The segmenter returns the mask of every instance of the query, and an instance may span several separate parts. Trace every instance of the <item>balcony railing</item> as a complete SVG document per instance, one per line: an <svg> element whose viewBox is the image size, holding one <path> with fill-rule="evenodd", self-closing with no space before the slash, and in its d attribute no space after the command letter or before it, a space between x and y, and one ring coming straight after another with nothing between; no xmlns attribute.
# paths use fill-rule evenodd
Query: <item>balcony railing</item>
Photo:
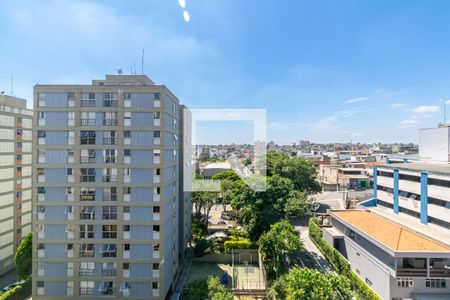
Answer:
<svg viewBox="0 0 450 300"><path fill-rule="evenodd" d="M80 158L80 162L83 163L94 163L96 162L96 158L94 157L87 157L81 156Z"/></svg>
<svg viewBox="0 0 450 300"><path fill-rule="evenodd" d="M117 213L103 213L102 218L104 220L117 220Z"/></svg>
<svg viewBox="0 0 450 300"><path fill-rule="evenodd" d="M103 140L103 144L106 145L113 145L117 144L117 138L115 137L104 137Z"/></svg>
<svg viewBox="0 0 450 300"><path fill-rule="evenodd" d="M397 277L426 277L427 275L427 269L425 268L398 268L397 271Z"/></svg>
<svg viewBox="0 0 450 300"><path fill-rule="evenodd" d="M433 277L450 277L450 268L440 268L430 267L430 276Z"/></svg>
<svg viewBox="0 0 450 300"><path fill-rule="evenodd" d="M116 163L116 157L114 156L105 156L104 159L104 163Z"/></svg>
<svg viewBox="0 0 450 300"><path fill-rule="evenodd" d="M79 276L94 276L94 269L80 269L79 272Z"/></svg>
<svg viewBox="0 0 450 300"><path fill-rule="evenodd" d="M95 194L81 194L80 197L80 201L95 201Z"/></svg>
<svg viewBox="0 0 450 300"><path fill-rule="evenodd" d="M103 121L103 125L106 126L117 126L118 124L118 119L106 119L104 120Z"/></svg>
<svg viewBox="0 0 450 300"><path fill-rule="evenodd" d="M96 124L96 120L94 119L80 119L80 125L83 126L95 126Z"/></svg>
<svg viewBox="0 0 450 300"><path fill-rule="evenodd" d="M117 270L115 269L102 269L102 276L107 277L115 277L117 274Z"/></svg>
<svg viewBox="0 0 450 300"><path fill-rule="evenodd" d="M117 194L112 194L104 193L103 196L103 201L117 201Z"/></svg>
<svg viewBox="0 0 450 300"><path fill-rule="evenodd" d="M115 232L106 232L102 233L102 238L105 239L113 239L117 238L117 233Z"/></svg>
<svg viewBox="0 0 450 300"><path fill-rule="evenodd" d="M80 182L95 182L95 175L81 175L80 178Z"/></svg>
<svg viewBox="0 0 450 300"><path fill-rule="evenodd" d="M103 175L103 182L116 182L117 178L117 176L115 175Z"/></svg>
<svg viewBox="0 0 450 300"><path fill-rule="evenodd" d="M94 293L94 288L80 288L80 295L93 295Z"/></svg>
<svg viewBox="0 0 450 300"><path fill-rule="evenodd" d="M103 100L103 107L118 107L118 100Z"/></svg>
<svg viewBox="0 0 450 300"><path fill-rule="evenodd" d="M82 138L80 139L80 143L83 145L95 145L95 137L90 137L92 138Z"/></svg>
<svg viewBox="0 0 450 300"><path fill-rule="evenodd" d="M94 100L81 100L80 105L81 103L81 107L95 107L96 105L96 101Z"/></svg>
<svg viewBox="0 0 450 300"><path fill-rule="evenodd" d="M82 250L84 251L80 251L79 254L80 257L95 257L95 255L94 250Z"/></svg>

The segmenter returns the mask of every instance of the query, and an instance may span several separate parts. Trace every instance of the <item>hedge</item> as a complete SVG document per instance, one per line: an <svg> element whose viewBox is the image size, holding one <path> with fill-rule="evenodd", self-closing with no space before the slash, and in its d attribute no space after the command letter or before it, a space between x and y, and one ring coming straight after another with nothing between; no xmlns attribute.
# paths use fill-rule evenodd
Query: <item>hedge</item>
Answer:
<svg viewBox="0 0 450 300"><path fill-rule="evenodd" d="M326 242L322 237L322 232L321 228L317 225L315 219L311 218L309 222L309 235L314 244L316 245L325 257L337 272L342 275L348 278L350 281L352 289L354 290L358 299L367 300L381 300L381 298L370 288L351 270L350 265L340 253Z"/></svg>
<svg viewBox="0 0 450 300"><path fill-rule="evenodd" d="M23 285L17 286L11 289L0 295L0 300L21 300L30 295L31 295L31 290L32 288L31 283L31 279L28 279Z"/></svg>
<svg viewBox="0 0 450 300"><path fill-rule="evenodd" d="M224 243L224 247L226 251L233 249L257 249L258 247L258 246L256 242L252 242L248 240L241 240L237 241L227 241Z"/></svg>

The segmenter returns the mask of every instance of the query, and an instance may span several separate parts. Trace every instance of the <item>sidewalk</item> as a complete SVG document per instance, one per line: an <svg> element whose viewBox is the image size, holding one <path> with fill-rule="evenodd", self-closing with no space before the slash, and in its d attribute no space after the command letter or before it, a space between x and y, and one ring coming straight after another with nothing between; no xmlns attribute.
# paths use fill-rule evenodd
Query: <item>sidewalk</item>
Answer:
<svg viewBox="0 0 450 300"><path fill-rule="evenodd" d="M300 231L300 237L303 242L304 242L305 248L309 251L311 255L314 259L319 267L322 271L323 272L332 272L333 268L328 262L321 252L311 240L309 237L309 231L308 227L299 227L295 228Z"/></svg>

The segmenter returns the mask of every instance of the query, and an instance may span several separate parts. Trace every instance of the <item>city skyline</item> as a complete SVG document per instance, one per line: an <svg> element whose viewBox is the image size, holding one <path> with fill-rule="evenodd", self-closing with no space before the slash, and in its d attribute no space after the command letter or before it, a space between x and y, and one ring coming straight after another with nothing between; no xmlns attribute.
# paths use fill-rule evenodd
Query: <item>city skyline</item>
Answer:
<svg viewBox="0 0 450 300"><path fill-rule="evenodd" d="M0 1L0 23L5 46L0 51L1 57L0 91L10 92L11 74L14 74L14 96L26 98L30 108L34 83L64 84L85 83L121 68L126 75L132 70L141 73L141 50L145 48L144 73L159 82L165 82L190 108L266 108L268 117L268 139L281 144L289 144L300 139L308 139L315 142L418 142L417 128L434 127L443 120L443 105L450 97L447 87L450 74L446 52L450 42L445 30L448 26L446 15L450 4L441 2L430 5L425 1L399 2L378 1L374 3L356 1L311 3L307 1L286 1L282 5L272 0L262 4L252 1L187 1L183 10L176 1L133 1L133 6L117 1L78 1ZM190 21L186 22L182 14L189 10ZM239 140L235 130L229 134Z"/></svg>

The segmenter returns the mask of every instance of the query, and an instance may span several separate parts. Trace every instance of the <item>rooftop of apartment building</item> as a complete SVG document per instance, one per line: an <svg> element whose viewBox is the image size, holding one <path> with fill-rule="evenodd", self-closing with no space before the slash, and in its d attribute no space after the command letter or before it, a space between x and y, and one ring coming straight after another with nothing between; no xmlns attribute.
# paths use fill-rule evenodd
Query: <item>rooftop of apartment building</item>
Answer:
<svg viewBox="0 0 450 300"><path fill-rule="evenodd" d="M412 163L405 163L391 164L383 165L382 168L399 169L399 170L419 172L427 172L432 174L446 176L450 176L450 164L446 163L439 163L419 162Z"/></svg>
<svg viewBox="0 0 450 300"><path fill-rule="evenodd" d="M7 106L19 108L26 109L26 100L12 96L8 95L2 95L4 94L0 95L0 105L5 105Z"/></svg>
<svg viewBox="0 0 450 300"><path fill-rule="evenodd" d="M450 246L445 245L409 228L368 210L333 210L329 212L337 219L342 221L348 224L357 230L363 233L395 252L446 252L450 251Z"/></svg>

